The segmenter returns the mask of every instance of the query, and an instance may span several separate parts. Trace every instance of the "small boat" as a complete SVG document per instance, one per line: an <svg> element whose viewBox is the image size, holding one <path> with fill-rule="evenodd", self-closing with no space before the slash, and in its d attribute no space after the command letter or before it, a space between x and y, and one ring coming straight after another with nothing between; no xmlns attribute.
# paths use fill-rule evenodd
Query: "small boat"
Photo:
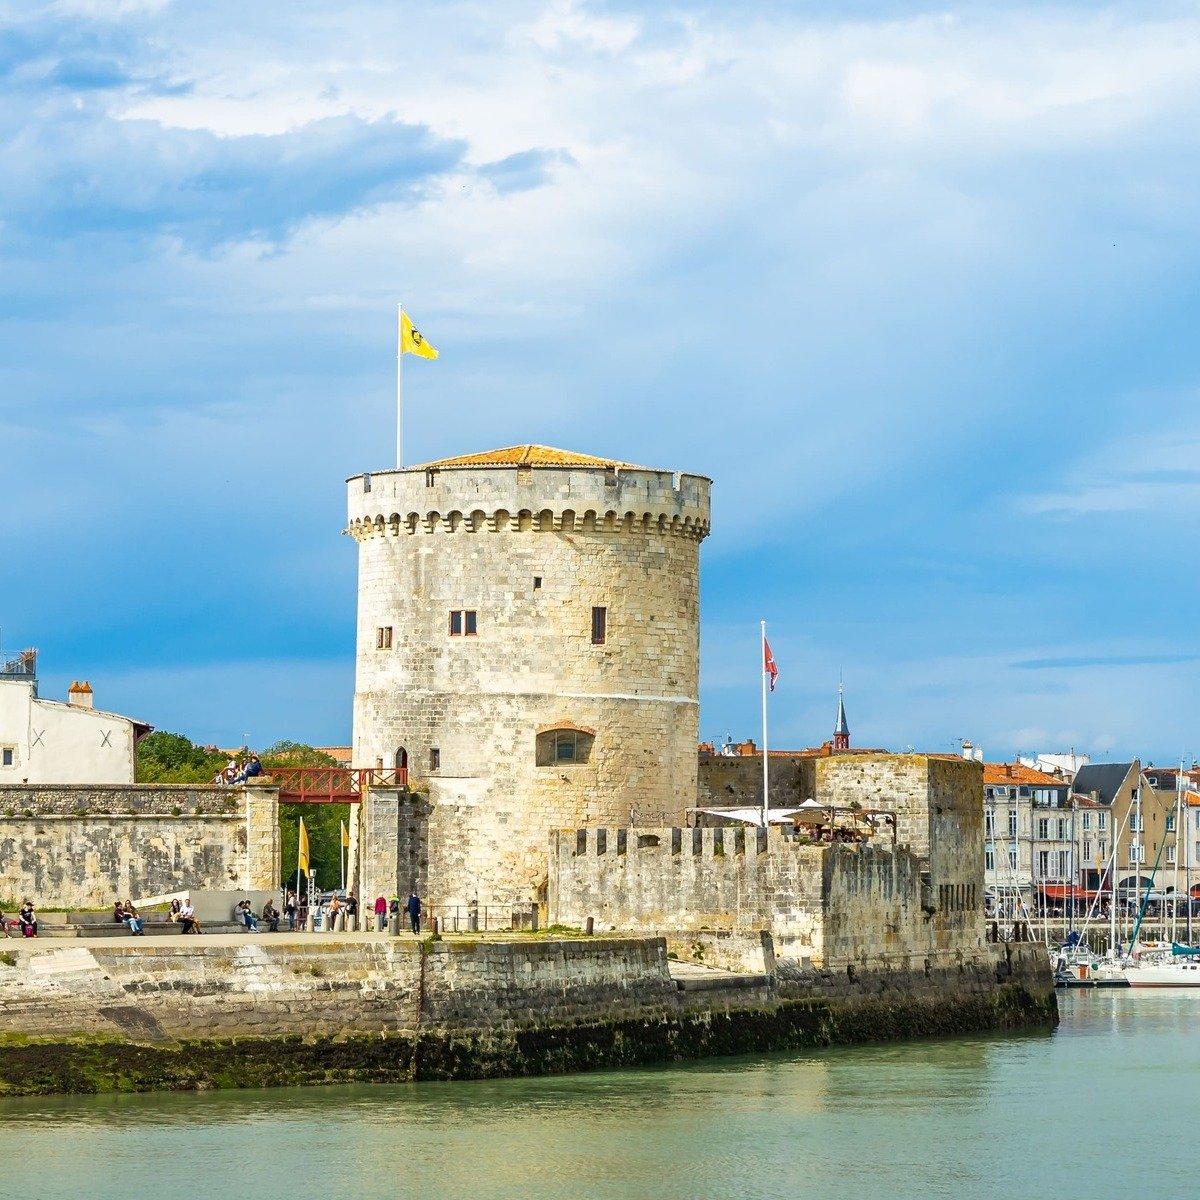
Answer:
<svg viewBox="0 0 1200 1200"><path fill-rule="evenodd" d="M1073 954L1060 954L1055 964L1054 983L1057 988L1123 988L1131 985L1120 962L1110 958L1101 958L1089 953L1083 954L1077 952Z"/></svg>

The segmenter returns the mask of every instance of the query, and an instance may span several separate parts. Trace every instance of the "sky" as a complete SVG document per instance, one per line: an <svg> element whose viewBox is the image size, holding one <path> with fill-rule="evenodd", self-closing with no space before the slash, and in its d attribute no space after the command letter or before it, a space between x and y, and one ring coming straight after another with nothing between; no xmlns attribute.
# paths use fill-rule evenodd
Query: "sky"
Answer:
<svg viewBox="0 0 1200 1200"><path fill-rule="evenodd" d="M406 365L405 456L411 463L530 441L713 478L713 530L702 549L702 738L759 737L759 620L765 620L781 676L770 707L772 747L817 745L832 734L841 677L854 745L947 752L969 737L993 759L1057 750L1162 763L1200 752L1197 518L1200 513L1200 155L1200 6L1189 4L613 3L558 0L186 4L161 0L0 1L0 647L38 646L42 695L63 699L70 680L89 678L98 704L207 743L348 742L353 685L355 544L345 535L345 477L394 465L395 306L401 299L441 359Z"/></svg>

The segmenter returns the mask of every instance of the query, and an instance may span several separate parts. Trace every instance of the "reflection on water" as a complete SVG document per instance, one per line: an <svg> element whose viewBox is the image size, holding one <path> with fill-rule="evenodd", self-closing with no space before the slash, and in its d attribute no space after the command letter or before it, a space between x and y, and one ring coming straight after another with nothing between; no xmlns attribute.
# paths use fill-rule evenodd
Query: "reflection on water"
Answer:
<svg viewBox="0 0 1200 1200"><path fill-rule="evenodd" d="M1163 1111L1184 1112L1198 1098L1200 994L1104 992L1063 995L1063 1023L1054 1035L956 1039L708 1062L676 1068L516 1081L0 1101L0 1176L5 1196L46 1200L173 1200L184 1197L362 1197L583 1198L809 1197L899 1200L904 1197L1012 1197L1051 1189L1095 1200L1128 1196L1131 1173L1144 1168L1146 1151L1168 1144ZM1190 1193L1190 1173L1179 1156L1155 1154L1155 1191L1169 1196Z"/></svg>

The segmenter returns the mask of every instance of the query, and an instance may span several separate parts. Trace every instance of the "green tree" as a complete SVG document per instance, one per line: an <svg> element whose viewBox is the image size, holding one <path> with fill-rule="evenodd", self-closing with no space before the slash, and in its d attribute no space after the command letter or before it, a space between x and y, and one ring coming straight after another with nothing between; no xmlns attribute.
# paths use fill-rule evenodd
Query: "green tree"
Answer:
<svg viewBox="0 0 1200 1200"><path fill-rule="evenodd" d="M280 740L265 749L259 757L265 769L273 767L291 767L338 766L337 760L330 755L309 745L287 740Z"/></svg>
<svg viewBox="0 0 1200 1200"><path fill-rule="evenodd" d="M316 884L319 889L328 890L339 886L341 877L341 822L349 822L351 806L347 804L280 804L281 885L294 885L296 879L299 819L303 818L309 841L310 864L316 873ZM260 756L265 770L269 773L274 769L305 767L337 767L337 761L331 756L309 745L288 740L280 740L268 747Z"/></svg>
<svg viewBox="0 0 1200 1200"><path fill-rule="evenodd" d="M219 752L209 752L181 734L157 731L148 735L138 743L136 777L138 783L208 783L226 763L225 756Z"/></svg>
<svg viewBox="0 0 1200 1200"><path fill-rule="evenodd" d="M321 890L330 890L340 885L341 821L349 822L352 805L346 804L321 804L299 803L279 805L281 860L281 886L294 886L296 879L299 819L303 818L309 841L310 864L316 874L316 886Z"/></svg>

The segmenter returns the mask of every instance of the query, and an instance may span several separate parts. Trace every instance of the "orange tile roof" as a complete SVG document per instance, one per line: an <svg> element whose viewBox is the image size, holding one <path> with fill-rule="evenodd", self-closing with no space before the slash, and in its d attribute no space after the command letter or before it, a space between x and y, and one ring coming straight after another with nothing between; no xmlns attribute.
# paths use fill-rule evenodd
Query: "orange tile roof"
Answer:
<svg viewBox="0 0 1200 1200"><path fill-rule="evenodd" d="M1016 784L1034 785L1067 786L1067 781L1025 766L1019 763L1014 764L996 763L984 763L984 783L993 785Z"/></svg>
<svg viewBox="0 0 1200 1200"><path fill-rule="evenodd" d="M411 470L481 466L573 466L644 469L629 463L573 452L536 444L525 444L490 451L447 458L408 468Z"/></svg>

